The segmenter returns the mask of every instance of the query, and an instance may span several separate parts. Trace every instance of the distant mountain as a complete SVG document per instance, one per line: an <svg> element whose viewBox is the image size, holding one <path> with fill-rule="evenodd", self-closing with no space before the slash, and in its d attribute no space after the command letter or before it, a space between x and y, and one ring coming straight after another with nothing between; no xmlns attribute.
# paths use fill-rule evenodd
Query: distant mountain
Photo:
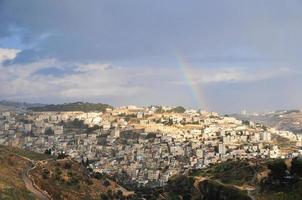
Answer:
<svg viewBox="0 0 302 200"><path fill-rule="evenodd" d="M281 110L273 112L256 114L234 114L230 116L237 118L238 119L251 121L262 124L269 127L278 128L276 129L291 131L297 133L302 133L302 112L299 110Z"/></svg>
<svg viewBox="0 0 302 200"><path fill-rule="evenodd" d="M18 102L4 100L2 100L1 102L0 100L0 105L6 106L17 107L22 108L37 107L45 106L45 104L35 103Z"/></svg>
<svg viewBox="0 0 302 200"><path fill-rule="evenodd" d="M4 100L0 100L0 111L15 111L19 112L32 111L40 112L55 111L59 112L64 111L80 111L87 112L100 111L104 112L108 108L113 108L111 105L107 104L97 103L79 102L60 104L47 104L35 103L17 102Z"/></svg>
<svg viewBox="0 0 302 200"><path fill-rule="evenodd" d="M96 103L78 102L74 102L76 103L72 103L60 104L54 105L54 104L37 107L29 107L28 110L30 110L38 112L57 111L57 112L70 111L81 111L85 112L100 111L104 112L108 108L113 108L112 106L108 104Z"/></svg>
<svg viewBox="0 0 302 200"><path fill-rule="evenodd" d="M3 100L1 100L0 103L0 111L25 111L30 107L38 107L45 106L45 104L34 103L18 102Z"/></svg>

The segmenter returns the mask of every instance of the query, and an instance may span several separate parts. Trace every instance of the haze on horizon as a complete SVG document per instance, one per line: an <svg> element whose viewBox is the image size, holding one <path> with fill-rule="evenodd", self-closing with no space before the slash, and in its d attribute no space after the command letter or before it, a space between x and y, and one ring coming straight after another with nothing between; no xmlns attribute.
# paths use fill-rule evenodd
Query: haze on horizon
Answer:
<svg viewBox="0 0 302 200"><path fill-rule="evenodd" d="M302 108L302 66L301 48L302 44L302 1L260 0L249 1L243 0L226 1L192 0L187 1L177 0L156 1L138 0L112 0L108 1L98 0L63 0L42 1L38 0L0 0L0 99L45 103L58 103L78 101L103 102L118 105L134 104L139 105L180 105L227 113L239 112L244 109L248 111L262 111L298 108Z"/></svg>

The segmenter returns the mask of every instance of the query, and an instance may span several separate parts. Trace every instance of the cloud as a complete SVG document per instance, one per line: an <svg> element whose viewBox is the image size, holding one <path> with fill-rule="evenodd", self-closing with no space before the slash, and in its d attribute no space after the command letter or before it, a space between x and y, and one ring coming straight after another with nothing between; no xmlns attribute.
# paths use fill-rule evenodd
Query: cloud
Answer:
<svg viewBox="0 0 302 200"><path fill-rule="evenodd" d="M133 85L131 86L127 85L128 80L131 79L131 74L128 70L115 67L110 68L108 64L101 64L97 63L91 64L66 63L58 61L54 59L48 59L37 62L22 64L15 64L3 66L0 65L0 85L1 97L11 99L19 98L28 99L37 98L44 99L48 97L67 100L78 99L82 97L87 99L95 97L113 96L115 95L126 96L135 94L141 88ZM58 74L41 73L37 73L55 66L63 67L67 65L72 67L71 73L60 74L60 70Z"/></svg>
<svg viewBox="0 0 302 200"><path fill-rule="evenodd" d="M3 66L0 65L0 89L2 98L11 99L22 99L26 100L39 99L55 99L63 102L78 99L94 100L101 99L116 99L115 103L122 104L125 99L132 103L141 102L152 103L164 95L177 96L179 92L185 93L183 89L188 86L180 69L144 67L145 68L116 66L109 63L102 63L98 62L94 63L64 62L53 59L46 59L40 61L23 64L10 64ZM294 71L289 68L277 68L273 71L265 69L253 69L242 67L205 68L195 67L186 72L190 74L190 81L195 84L204 86L210 84L234 83L253 82L287 76L290 76Z"/></svg>
<svg viewBox="0 0 302 200"><path fill-rule="evenodd" d="M194 1L188 2L177 0L158 1L152 2L145 0L113 1L93 0L89 1L79 0L76 5L72 0L61 1L57 0L42 2L35 0L20 1L12 0L2 0L0 8L0 31L11 36L18 35L21 39L21 44L31 47L18 55L20 63L37 57L41 59L53 57L57 59L66 61L91 62L129 62L135 60L150 62L157 56L159 66L164 58L172 62L176 49L180 49L197 59L202 59L210 57L227 62L235 58L242 57L246 59L266 59L270 61L279 60L296 63L301 61L299 51L302 42L301 37L302 29L299 25L302 19L301 8L301 1L292 1L270 0L264 2L260 0L246 2L240 1L222 1L218 3L211 1Z"/></svg>
<svg viewBox="0 0 302 200"><path fill-rule="evenodd" d="M200 86L211 95L204 95L211 103L213 99L219 99L213 109L229 106L223 99L231 96L240 97L243 102L251 100L239 94L244 91L256 95L253 97L259 99L274 90L276 105L284 106L284 94L279 88L287 86L295 87L302 84L301 73L302 60L300 54L300 48L302 44L302 29L300 25L302 18L302 4L300 0L286 1L281 0L229 1L203 1L193 0L189 2L180 0L151 1L147 0L110 1L98 0L80 0L75 4L73 0L55 0L49 1L29 0L25 1L11 0L0 0L0 37L1 47L14 49L0 49L0 98L19 98L30 101L57 102L80 100L106 101L119 104L173 104L194 105L194 99L187 77L191 83ZM184 72L179 69L178 54L180 50L194 66ZM260 84L264 81L273 82L267 88ZM218 91L228 91L223 98ZM295 95L296 103L302 98ZM208 91L214 87L214 91Z"/></svg>
<svg viewBox="0 0 302 200"><path fill-rule="evenodd" d="M103 71L108 70L112 67L110 64L98 63L89 63L84 64L80 63L81 64L76 64L77 68L76 67L75 71L80 72L99 71Z"/></svg>
<svg viewBox="0 0 302 200"><path fill-rule="evenodd" d="M17 49L12 49L0 48L0 64L4 62L4 61L11 60L15 59L18 53L22 51Z"/></svg>
<svg viewBox="0 0 302 200"><path fill-rule="evenodd" d="M192 84L200 85L204 85L216 83L230 83L251 82L255 82L265 80L274 79L282 77L290 76L294 74L301 74L301 70L297 70L293 68L285 67L265 68L253 67L255 68L241 67L217 67L213 68L209 67L193 67L195 68L189 67L185 67L184 72L187 77ZM187 84L187 82L181 81L180 84Z"/></svg>

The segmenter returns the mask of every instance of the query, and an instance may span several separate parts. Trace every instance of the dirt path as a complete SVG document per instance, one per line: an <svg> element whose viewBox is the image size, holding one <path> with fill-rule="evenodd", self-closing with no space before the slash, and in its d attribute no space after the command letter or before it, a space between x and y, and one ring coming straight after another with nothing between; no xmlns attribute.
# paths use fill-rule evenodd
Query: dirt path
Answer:
<svg viewBox="0 0 302 200"><path fill-rule="evenodd" d="M29 172L32 168L33 167L29 166L23 171L22 178L23 180L27 189L34 194L37 199L42 200L50 200L50 198L45 194L44 193L44 192L40 190L42 189L37 188L30 177L29 176Z"/></svg>
<svg viewBox="0 0 302 200"><path fill-rule="evenodd" d="M52 200L52 198L44 191L37 186L31 178L29 174L30 170L34 169L35 168L37 163L42 162L48 162L46 161L50 159L48 159L36 162L26 157L19 155L15 153L13 153L17 156L30 162L33 165L28 165L24 170L22 173L22 178L24 182L26 187L29 191L35 195L36 199L43 200Z"/></svg>

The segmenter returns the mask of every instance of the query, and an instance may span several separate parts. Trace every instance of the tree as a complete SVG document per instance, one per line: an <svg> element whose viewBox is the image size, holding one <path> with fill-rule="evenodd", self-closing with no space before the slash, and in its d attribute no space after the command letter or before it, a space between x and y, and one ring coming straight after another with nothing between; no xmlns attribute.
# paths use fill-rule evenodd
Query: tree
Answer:
<svg viewBox="0 0 302 200"><path fill-rule="evenodd" d="M297 158L293 158L291 164L291 173L299 176L302 177L302 158L300 157L295 157Z"/></svg>
<svg viewBox="0 0 302 200"><path fill-rule="evenodd" d="M171 198L172 199L176 199L180 196L182 196L182 199L192 199L192 195L194 192L194 188L193 186L194 182L193 178L182 175L180 176L175 177L171 179L170 179L165 189L167 191L169 191L169 195Z"/></svg>
<svg viewBox="0 0 302 200"><path fill-rule="evenodd" d="M99 180L101 180L103 178L103 174L102 174L99 172L95 172L94 174L93 172L93 177Z"/></svg>
<svg viewBox="0 0 302 200"><path fill-rule="evenodd" d="M103 185L106 187L110 186L110 183L107 179L103 181Z"/></svg>
<svg viewBox="0 0 302 200"><path fill-rule="evenodd" d="M89 159L87 157L85 164L86 167L90 166L89 165Z"/></svg>
<svg viewBox="0 0 302 200"><path fill-rule="evenodd" d="M71 122L72 126L72 127L80 129L84 129L88 127L87 126L84 122L83 120L80 120L76 118L77 119L75 119Z"/></svg>
<svg viewBox="0 0 302 200"><path fill-rule="evenodd" d="M185 108L181 106L178 106L174 108L170 111L177 113L184 113L186 109Z"/></svg>
<svg viewBox="0 0 302 200"><path fill-rule="evenodd" d="M43 169L42 176L44 179L48 179L49 177L50 172L46 169Z"/></svg>
<svg viewBox="0 0 302 200"><path fill-rule="evenodd" d="M67 157L67 155L63 153L59 153L57 157L57 159L63 159Z"/></svg>
<svg viewBox="0 0 302 200"><path fill-rule="evenodd" d="M45 135L50 135L48 136L54 135L54 131L50 128L47 128L45 131Z"/></svg>
<svg viewBox="0 0 302 200"><path fill-rule="evenodd" d="M249 126L250 124L251 123L247 120L242 120L242 124L245 125Z"/></svg>
<svg viewBox="0 0 302 200"><path fill-rule="evenodd" d="M64 165L64 168L67 169L71 169L72 165L72 163L68 162L67 161Z"/></svg>
<svg viewBox="0 0 302 200"><path fill-rule="evenodd" d="M77 177L73 176L70 176L72 177L68 180L67 184L71 186L74 186L79 184L79 179Z"/></svg>
<svg viewBox="0 0 302 200"><path fill-rule="evenodd" d="M44 153L48 155L51 155L51 151L52 153L51 149L46 149Z"/></svg>
<svg viewBox="0 0 302 200"><path fill-rule="evenodd" d="M117 199L122 200L126 198L123 196L123 192L120 190L118 190L115 194L114 192L113 199Z"/></svg>
<svg viewBox="0 0 302 200"><path fill-rule="evenodd" d="M270 175L275 178L281 180L282 180L285 175L286 175L287 165L286 165L284 160L280 159L279 159L272 161L268 163L268 169L272 171L271 172Z"/></svg>
<svg viewBox="0 0 302 200"><path fill-rule="evenodd" d="M88 127L86 131L89 135L90 134L99 129L100 129L100 126L96 125L92 126L94 127Z"/></svg>
<svg viewBox="0 0 302 200"><path fill-rule="evenodd" d="M109 200L108 196L105 194L101 194L100 198L101 196L101 200Z"/></svg>

